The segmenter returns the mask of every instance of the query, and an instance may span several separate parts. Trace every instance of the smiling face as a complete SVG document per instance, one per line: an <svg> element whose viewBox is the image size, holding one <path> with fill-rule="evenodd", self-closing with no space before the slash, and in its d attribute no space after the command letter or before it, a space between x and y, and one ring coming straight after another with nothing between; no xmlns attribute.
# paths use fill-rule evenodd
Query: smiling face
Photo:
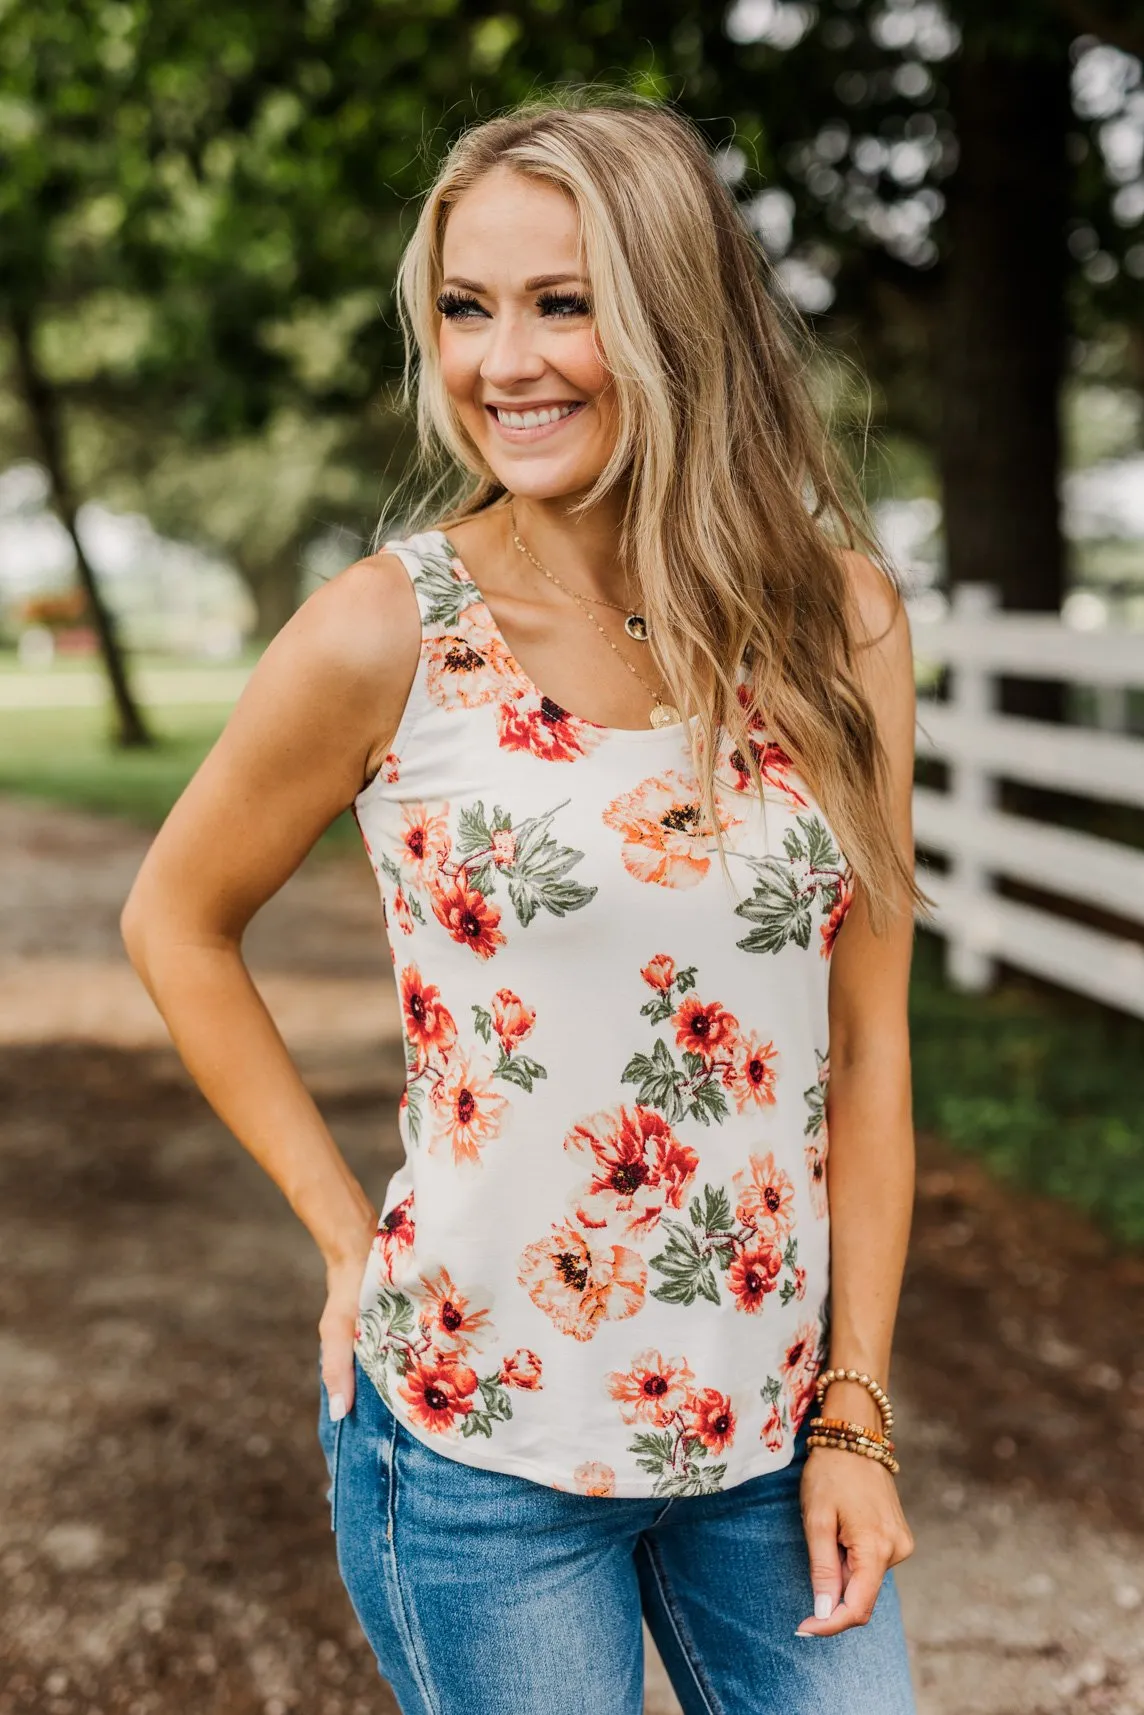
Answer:
<svg viewBox="0 0 1144 1715"><path fill-rule="evenodd" d="M447 219L443 243L443 286L438 300L441 376L461 422L497 479L510 493L538 500L571 497L588 489L603 470L615 444L617 415L614 389L597 343L580 245L577 210L571 198L555 187L502 167L486 174L457 201Z"/></svg>

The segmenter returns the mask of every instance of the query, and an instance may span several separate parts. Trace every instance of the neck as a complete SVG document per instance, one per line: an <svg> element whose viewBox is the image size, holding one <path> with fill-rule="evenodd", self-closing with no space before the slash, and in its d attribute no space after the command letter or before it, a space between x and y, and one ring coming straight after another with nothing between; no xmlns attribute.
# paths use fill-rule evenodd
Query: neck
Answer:
<svg viewBox="0 0 1144 1715"><path fill-rule="evenodd" d="M506 497L503 504L506 553L510 560L520 558L512 539L512 515L522 542L543 565L587 596L596 595L605 600L625 602L637 595L634 577L618 562L623 496L610 494L596 507L576 516L571 510L575 496L538 500L525 497Z"/></svg>

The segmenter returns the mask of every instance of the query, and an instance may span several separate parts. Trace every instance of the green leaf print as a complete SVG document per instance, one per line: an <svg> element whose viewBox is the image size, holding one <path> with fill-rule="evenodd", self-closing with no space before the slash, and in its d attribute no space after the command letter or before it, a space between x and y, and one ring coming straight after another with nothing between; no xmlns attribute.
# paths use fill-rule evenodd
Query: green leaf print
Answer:
<svg viewBox="0 0 1144 1715"><path fill-rule="evenodd" d="M509 1056L503 1053L494 1070L494 1075L517 1085L527 1092L531 1092L535 1081L548 1078L546 1068L528 1056L518 1055Z"/></svg>
<svg viewBox="0 0 1144 1715"><path fill-rule="evenodd" d="M629 1446L629 1450L637 1456L636 1463L642 1469L652 1474L658 1474L671 1459L674 1445L673 1437L668 1433L641 1432L635 1436Z"/></svg>
<svg viewBox="0 0 1144 1715"><path fill-rule="evenodd" d="M643 1105L658 1109L670 1125L683 1117L686 1107L680 1091L686 1081L683 1073L677 1067L663 1038L657 1038L652 1054L638 1053L631 1057L621 1076L621 1082L635 1084L638 1088L637 1100Z"/></svg>
<svg viewBox="0 0 1144 1715"><path fill-rule="evenodd" d="M668 995L664 993L657 993L640 1008L640 1015L647 1018L654 1024L662 1022L671 1016L674 1006Z"/></svg>
<svg viewBox="0 0 1144 1715"><path fill-rule="evenodd" d="M549 832L552 819L568 800L543 815L527 819L514 831L509 813L500 806L494 806L491 827L482 802L464 808L459 815L456 848L468 885L487 896L495 893L498 876L504 875L513 909L522 926L527 926L542 909L559 918L583 907L594 898L599 888L569 878L569 871L582 860L585 853L560 844ZM494 852L495 835L512 834L507 844L510 855Z"/></svg>
<svg viewBox="0 0 1144 1715"><path fill-rule="evenodd" d="M726 1464L720 1464L716 1466L704 1467L693 1466L678 1473L663 1475L654 1486L654 1493L658 1496L682 1497L717 1493L722 1488L726 1473Z"/></svg>
<svg viewBox="0 0 1144 1715"><path fill-rule="evenodd" d="M695 988L696 984L697 968L693 966L681 969L676 972L673 986L681 995Z"/></svg>
<svg viewBox="0 0 1144 1715"><path fill-rule="evenodd" d="M690 1305L699 1297L719 1305L720 1293L711 1264L713 1246L701 1242L694 1232L680 1222L664 1218L661 1223L670 1235L664 1250L649 1259L651 1267L664 1275L663 1284L651 1290L651 1296L663 1302Z"/></svg>
<svg viewBox="0 0 1144 1715"><path fill-rule="evenodd" d="M470 581L456 576L449 561L454 553L450 546L448 555L436 552L422 553L421 566L413 581L424 602L423 611L426 623L448 626L456 624L465 608L483 600L478 588Z"/></svg>
<svg viewBox="0 0 1144 1715"><path fill-rule="evenodd" d="M689 1214L693 1225L709 1235L727 1232L731 1226L732 1215L729 1196L723 1188L706 1184L703 1190L701 1204L699 1196L693 1197L689 1205Z"/></svg>
<svg viewBox="0 0 1144 1715"><path fill-rule="evenodd" d="M822 819L810 814L798 816L796 826L787 830L782 841L788 862L773 856L760 860L747 859L757 876L752 894L735 907L736 913L757 926L736 945L745 951L776 954L791 942L804 949L809 947L814 911L827 918L842 894L844 875L843 859Z"/></svg>
<svg viewBox="0 0 1144 1715"><path fill-rule="evenodd" d="M751 933L736 943L739 948L748 952L777 953L792 941L805 950L809 945L812 922L809 900L801 894L795 872L786 870L773 859L774 874L758 877L753 894L734 907L736 914L758 925Z"/></svg>
<svg viewBox="0 0 1144 1715"><path fill-rule="evenodd" d="M475 1002L472 1007L474 1018L474 1029L484 1042L489 1043L491 1039L492 1029L492 1018L489 1011Z"/></svg>
<svg viewBox="0 0 1144 1715"><path fill-rule="evenodd" d="M406 1109L408 1132L411 1143L415 1145L419 1142L423 1118L423 1091L415 1082L406 1085Z"/></svg>

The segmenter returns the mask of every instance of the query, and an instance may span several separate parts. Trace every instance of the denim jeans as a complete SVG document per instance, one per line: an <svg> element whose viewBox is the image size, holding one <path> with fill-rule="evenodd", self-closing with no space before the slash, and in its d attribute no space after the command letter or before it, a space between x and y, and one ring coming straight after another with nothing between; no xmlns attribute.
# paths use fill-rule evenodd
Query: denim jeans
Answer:
<svg viewBox="0 0 1144 1715"><path fill-rule="evenodd" d="M583 1715L640 1715L643 1701L642 1615L646 1619L686 1715L912 1715L914 1704L894 1577L888 1571L869 1623L828 1639L793 1635L814 1606L798 1496L807 1430L798 1436L793 1463L714 1495L669 1499L600 1498L557 1490L524 1478L471 1467L429 1448L400 1425L356 1362L356 1399L350 1414L334 1424L323 1385L318 1431L331 1479L328 1493L340 1572L358 1619L404 1715L548 1715L567 1709Z"/></svg>

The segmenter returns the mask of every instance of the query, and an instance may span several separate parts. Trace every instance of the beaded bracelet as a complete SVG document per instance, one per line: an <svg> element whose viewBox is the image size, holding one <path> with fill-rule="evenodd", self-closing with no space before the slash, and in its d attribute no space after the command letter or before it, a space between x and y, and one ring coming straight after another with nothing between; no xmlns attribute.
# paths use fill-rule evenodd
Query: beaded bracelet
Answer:
<svg viewBox="0 0 1144 1715"><path fill-rule="evenodd" d="M890 1452L894 1451L894 1442L879 1431L861 1423L837 1418L817 1416L811 1419L809 1427L816 1431L830 1431L842 1435L846 1438L869 1441L885 1447Z"/></svg>
<svg viewBox="0 0 1144 1715"><path fill-rule="evenodd" d="M894 1420L892 1407L888 1396L877 1381L868 1374L851 1369L836 1368L832 1367L819 1374L815 1386L816 1401L821 1410L828 1385L836 1381L848 1381L863 1386L878 1406L882 1420L883 1433L888 1437L891 1432Z"/></svg>
<svg viewBox="0 0 1144 1715"><path fill-rule="evenodd" d="M881 1464L895 1476L900 1472L900 1463L883 1445L869 1444L847 1439L833 1433L811 1433L806 1441L809 1447L825 1447L855 1453L873 1459Z"/></svg>

